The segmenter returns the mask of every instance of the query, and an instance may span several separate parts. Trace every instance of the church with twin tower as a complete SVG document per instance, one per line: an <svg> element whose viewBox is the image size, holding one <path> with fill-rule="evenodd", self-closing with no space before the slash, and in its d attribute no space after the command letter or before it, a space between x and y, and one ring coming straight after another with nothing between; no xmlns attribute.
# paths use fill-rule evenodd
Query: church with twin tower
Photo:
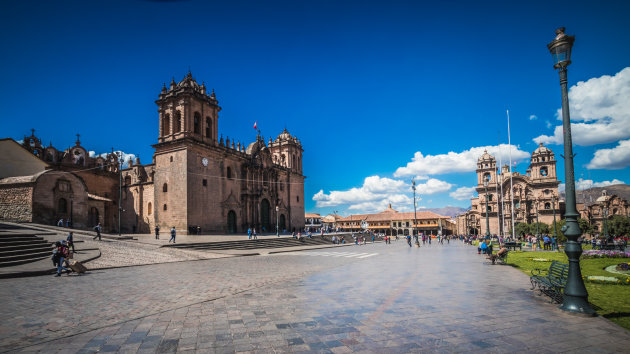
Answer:
<svg viewBox="0 0 630 354"><path fill-rule="evenodd" d="M219 114L221 108L213 90L208 94L205 84L199 85L190 72L179 82L172 81L168 87L164 85L156 102L158 108L159 132L152 163L144 165L131 163L127 169L122 170L122 203L125 210L121 219L123 224L137 232L151 232L156 225L165 231L173 226L178 230L190 233L243 233L250 227L255 227L258 232L275 232L277 223L280 232L298 230L304 227L304 176L302 170L302 146L299 140L291 135L286 129L275 138L265 142L259 131L256 141L246 145L219 135Z"/></svg>

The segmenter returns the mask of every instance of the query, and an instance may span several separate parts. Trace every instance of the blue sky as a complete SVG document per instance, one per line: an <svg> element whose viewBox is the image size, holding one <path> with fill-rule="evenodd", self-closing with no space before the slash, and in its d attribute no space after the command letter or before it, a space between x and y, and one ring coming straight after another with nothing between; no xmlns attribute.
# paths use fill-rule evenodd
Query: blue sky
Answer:
<svg viewBox="0 0 630 354"><path fill-rule="evenodd" d="M214 89L221 106L219 133L245 143L255 139L254 120L266 138L277 136L285 127L303 142L306 210L326 214L336 209L342 214L381 210L389 201L399 210L412 210L410 179L417 175L422 207L468 206L476 180L472 163L484 146L498 152L497 144L507 144L506 110L510 109L513 154L517 159L516 171L525 172L528 156L541 140L556 152L560 177L563 181L562 146L554 135L561 101L558 75L546 46L560 25L576 36L569 79L576 159L576 177L584 179L577 186L598 185L619 181L630 182L630 68L630 55L627 1L574 1L564 5L533 1L151 1L6 1L0 14L1 43L0 126L3 136L21 139L33 128L44 143L63 148L73 145L78 132L85 147L100 154L113 148L140 156L143 163L150 162L159 129L155 101L164 82L181 79L190 69L197 80Z"/></svg>

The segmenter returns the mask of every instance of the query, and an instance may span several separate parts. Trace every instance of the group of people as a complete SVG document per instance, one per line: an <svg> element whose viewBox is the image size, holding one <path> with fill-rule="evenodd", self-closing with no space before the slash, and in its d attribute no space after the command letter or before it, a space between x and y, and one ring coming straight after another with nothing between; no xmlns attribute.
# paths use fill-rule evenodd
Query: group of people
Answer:
<svg viewBox="0 0 630 354"><path fill-rule="evenodd" d="M57 269L56 277L59 277L64 270L69 274L72 271L64 266L68 264L68 259L72 258L73 254L75 253L74 240L73 232L71 230L65 240L57 241L53 248L51 260L52 260L53 264ZM69 250L72 249L72 252Z"/></svg>
<svg viewBox="0 0 630 354"><path fill-rule="evenodd" d="M177 243L175 242L176 238L176 230L174 226L173 226L170 231L171 237L168 242L169 244L170 242ZM159 239L160 233L160 229L159 225L156 225L154 229L155 233L155 238L158 239Z"/></svg>

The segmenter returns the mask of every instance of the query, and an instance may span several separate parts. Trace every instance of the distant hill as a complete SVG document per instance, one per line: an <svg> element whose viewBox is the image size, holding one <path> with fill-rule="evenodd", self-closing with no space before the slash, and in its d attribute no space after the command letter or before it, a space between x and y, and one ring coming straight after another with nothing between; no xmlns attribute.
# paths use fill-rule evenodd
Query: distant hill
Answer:
<svg viewBox="0 0 630 354"><path fill-rule="evenodd" d="M421 211L430 211L440 215L453 217L460 214L465 212L468 209L464 208L451 206L445 206L447 207L437 208L423 208L418 210Z"/></svg>
<svg viewBox="0 0 630 354"><path fill-rule="evenodd" d="M608 195L616 195L626 200L630 200L630 185L624 184L617 184L604 187L593 187L588 189L576 191L576 197L578 203L585 203L589 205L596 201L596 199L602 195L602 191L606 190ZM564 191L560 193L561 198L565 198L565 193Z"/></svg>

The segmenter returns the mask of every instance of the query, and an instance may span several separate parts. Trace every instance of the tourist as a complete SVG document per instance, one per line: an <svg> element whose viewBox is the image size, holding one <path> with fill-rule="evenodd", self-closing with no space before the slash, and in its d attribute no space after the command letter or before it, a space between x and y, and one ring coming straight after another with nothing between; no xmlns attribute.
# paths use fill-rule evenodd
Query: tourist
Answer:
<svg viewBox="0 0 630 354"><path fill-rule="evenodd" d="M92 239L95 240L98 238L99 241L101 241L101 230L102 228L100 223L99 223L93 228L96 232L96 236Z"/></svg>
<svg viewBox="0 0 630 354"><path fill-rule="evenodd" d="M545 235L543 239L544 243L544 246L543 246L545 250L549 250L551 247L551 240L548 235Z"/></svg>
<svg viewBox="0 0 630 354"><path fill-rule="evenodd" d="M174 226L173 226L170 232L171 233L171 237L168 242L169 244L172 240L174 244L175 243L177 242L175 242L176 238L176 230Z"/></svg>
<svg viewBox="0 0 630 354"><path fill-rule="evenodd" d="M253 239L256 240L257 240L257 235L256 228L253 228L252 233Z"/></svg>
<svg viewBox="0 0 630 354"><path fill-rule="evenodd" d="M250 239L251 241L252 233L251 228L248 228L247 232L248 234L248 239Z"/></svg>
<svg viewBox="0 0 630 354"><path fill-rule="evenodd" d="M58 277L61 276L61 272L65 270L65 271L69 273L69 271L64 265L64 263L68 256L69 251L68 249L62 242L58 241L56 244L57 250L56 255L57 253L57 272L56 276Z"/></svg>
<svg viewBox="0 0 630 354"><path fill-rule="evenodd" d="M66 240L68 244L69 247L72 247L72 252L75 253L75 249L73 239L73 233L71 230L68 235Z"/></svg>
<svg viewBox="0 0 630 354"><path fill-rule="evenodd" d="M336 244L336 237L334 234L332 237L332 243L335 244Z"/></svg>
<svg viewBox="0 0 630 354"><path fill-rule="evenodd" d="M155 232L155 238L158 239L159 239L159 234L160 230L159 225L156 225L154 230Z"/></svg>
<svg viewBox="0 0 630 354"><path fill-rule="evenodd" d="M533 236L531 240L532 247L533 251L536 251L537 250L538 242L538 238L535 236Z"/></svg>
<svg viewBox="0 0 630 354"><path fill-rule="evenodd" d="M59 220L57 224L58 227L63 227L64 225L64 219L62 218L60 219Z"/></svg>

